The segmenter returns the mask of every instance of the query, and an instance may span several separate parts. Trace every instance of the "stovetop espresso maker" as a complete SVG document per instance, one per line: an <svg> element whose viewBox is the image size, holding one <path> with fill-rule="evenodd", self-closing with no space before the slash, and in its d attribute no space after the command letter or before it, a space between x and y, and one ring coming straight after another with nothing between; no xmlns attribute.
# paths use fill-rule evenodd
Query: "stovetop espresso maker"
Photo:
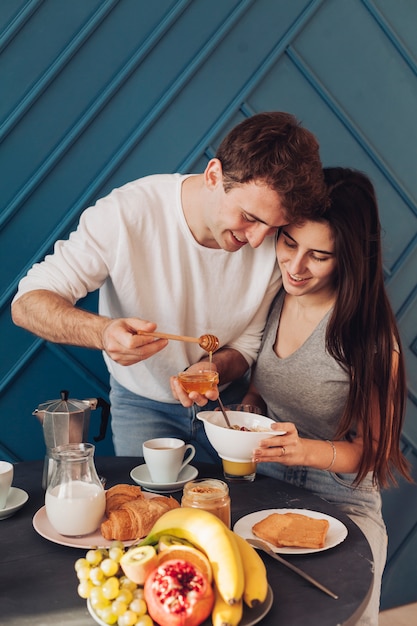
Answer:
<svg viewBox="0 0 417 626"><path fill-rule="evenodd" d="M94 439L95 443L105 438L111 406L103 398L93 398L82 400L70 399L68 390L61 390L60 399L46 402L39 405L32 413L40 420L43 427L43 431L46 448L46 453L42 481L42 486L46 490L52 467L52 448L70 443L86 443L88 435L91 409L101 408L101 419L99 433Z"/></svg>

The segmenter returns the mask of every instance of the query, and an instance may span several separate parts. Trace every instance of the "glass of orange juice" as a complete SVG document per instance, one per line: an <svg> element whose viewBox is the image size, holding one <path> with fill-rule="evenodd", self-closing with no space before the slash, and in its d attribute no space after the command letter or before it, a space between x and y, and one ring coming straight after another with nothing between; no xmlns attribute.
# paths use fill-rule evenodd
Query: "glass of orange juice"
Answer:
<svg viewBox="0 0 417 626"><path fill-rule="evenodd" d="M195 391L203 395L207 392L215 388L219 381L219 376L217 372L212 370L205 370L196 373L192 373L185 371L178 374L178 379L184 390L188 393Z"/></svg>
<svg viewBox="0 0 417 626"><path fill-rule="evenodd" d="M254 481L256 474L256 463L251 461L241 462L224 459L222 459L222 462L224 478L228 481L247 481L251 482Z"/></svg>

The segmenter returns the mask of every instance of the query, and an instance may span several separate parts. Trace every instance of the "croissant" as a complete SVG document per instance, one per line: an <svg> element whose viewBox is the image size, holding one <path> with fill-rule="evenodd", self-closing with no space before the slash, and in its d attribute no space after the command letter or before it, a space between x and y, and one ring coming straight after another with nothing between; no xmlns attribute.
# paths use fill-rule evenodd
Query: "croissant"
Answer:
<svg viewBox="0 0 417 626"><path fill-rule="evenodd" d="M143 497L122 504L120 508L110 511L108 518L101 525L101 534L105 539L110 540L128 541L141 538L147 535L156 521L164 513L173 508L177 508L181 505L173 498L164 496L157 496L148 500Z"/></svg>
<svg viewBox="0 0 417 626"><path fill-rule="evenodd" d="M112 510L118 509L121 506L127 502L133 500L140 498L144 498L144 495L140 487L127 484L119 484L109 488L106 492L106 516L108 516Z"/></svg>

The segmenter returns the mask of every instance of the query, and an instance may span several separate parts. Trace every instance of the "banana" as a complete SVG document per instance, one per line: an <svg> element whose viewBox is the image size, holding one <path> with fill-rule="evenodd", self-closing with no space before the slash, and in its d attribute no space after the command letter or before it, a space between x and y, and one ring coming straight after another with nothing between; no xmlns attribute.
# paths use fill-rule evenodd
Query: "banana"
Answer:
<svg viewBox="0 0 417 626"><path fill-rule="evenodd" d="M138 545L156 545L160 537L167 534L186 539L207 555L212 567L214 579L221 595L227 604L233 604L241 600L244 589L244 580L243 567L240 553L233 536L225 524L214 515L204 510L185 507L170 510L162 515L156 522L147 536Z"/></svg>
<svg viewBox="0 0 417 626"><path fill-rule="evenodd" d="M243 601L240 600L232 605L225 602L216 585L214 585L215 596L215 600L212 612L212 622L213 626L236 626L240 623L243 613Z"/></svg>
<svg viewBox="0 0 417 626"><path fill-rule="evenodd" d="M244 588L243 599L246 605L252 608L258 604L264 602L266 598L268 589L268 583L266 569L262 559L253 547L244 539L235 533L230 531L234 538L239 549L243 566L245 583Z"/></svg>

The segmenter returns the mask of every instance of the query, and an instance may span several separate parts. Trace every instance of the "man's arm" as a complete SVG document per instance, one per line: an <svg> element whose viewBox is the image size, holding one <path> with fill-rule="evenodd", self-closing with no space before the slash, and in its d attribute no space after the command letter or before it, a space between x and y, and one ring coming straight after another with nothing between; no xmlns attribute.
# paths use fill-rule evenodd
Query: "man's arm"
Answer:
<svg viewBox="0 0 417 626"><path fill-rule="evenodd" d="M36 335L52 342L103 350L115 361L122 365L131 365L146 359L160 351L168 344L167 340L138 335L136 331L143 330L151 333L156 328L156 324L135 318L112 319L89 312L74 306L63 297L53 292L46 290L36 290L24 294L12 304L12 319L15 324L22 327Z"/></svg>

